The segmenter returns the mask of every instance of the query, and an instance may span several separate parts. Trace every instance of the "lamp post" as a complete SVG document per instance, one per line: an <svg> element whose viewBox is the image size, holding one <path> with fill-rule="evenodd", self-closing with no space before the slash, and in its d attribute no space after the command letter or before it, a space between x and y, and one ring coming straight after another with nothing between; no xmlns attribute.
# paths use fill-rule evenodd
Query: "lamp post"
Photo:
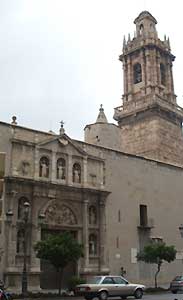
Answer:
<svg viewBox="0 0 183 300"><path fill-rule="evenodd" d="M22 281L22 294L24 297L27 293L28 280L27 279L27 241L28 233L27 235L28 223L29 217L30 203L28 202L24 202L23 220L24 229L23 230L24 234L23 247L23 264Z"/></svg>
<svg viewBox="0 0 183 300"><path fill-rule="evenodd" d="M22 295L25 296L26 296L27 292L28 281L27 280L27 240L28 234L27 234L29 215L30 203L26 201L25 201L23 205L23 215L22 219L23 233L23 267L21 284L22 288ZM12 220L13 215L13 211L9 209L6 213L7 219L9 222L11 218Z"/></svg>
<svg viewBox="0 0 183 300"><path fill-rule="evenodd" d="M21 283L22 295L25 296L27 295L28 291L28 287L27 260L27 250L29 234L28 233L29 223L30 203L27 201L26 200L23 204L22 216L21 220L21 224L23 231L23 268L22 272ZM38 227L41 227L45 218L45 214L44 213L40 213L38 216ZM7 220L8 222L12 221L13 213L13 212L10 208L6 213Z"/></svg>

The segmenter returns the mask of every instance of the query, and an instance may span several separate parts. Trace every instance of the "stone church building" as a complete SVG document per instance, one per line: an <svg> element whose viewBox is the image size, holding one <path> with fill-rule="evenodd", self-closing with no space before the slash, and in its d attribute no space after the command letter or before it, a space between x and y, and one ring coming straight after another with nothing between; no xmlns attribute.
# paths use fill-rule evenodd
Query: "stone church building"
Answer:
<svg viewBox="0 0 183 300"><path fill-rule="evenodd" d="M62 124L58 134L25 128L17 123L15 116L10 123L0 122L0 202L1 206L0 227L0 251L1 255L0 266L0 275L9 287L21 289L21 280L24 258L24 234L26 228L26 261L29 291L44 288L56 288L55 271L49 264L36 258L33 245L48 234L61 233L67 229L84 246L84 257L75 265L70 265L65 269L65 287L70 277L74 275L87 277L94 274L120 274L122 266L126 271L127 280L153 284L154 266L137 262L136 255L147 243L162 240L169 245L175 245L177 252L176 260L170 264L164 264L159 277L161 283L169 282L175 274L182 272L183 244L178 228L183 221L182 207L183 183L183 138L182 131L183 109L177 105L173 82L172 65L175 58L170 49L169 39L159 40L156 27L157 21L149 12L143 11L134 21L136 28L134 37L124 41L122 53L119 58L123 65L124 89L121 106L115 108L114 115L117 125L108 123L102 105L95 123L86 125L84 141L73 140L66 133ZM29 204L29 213L26 226L22 226L24 203ZM41 216L45 217L40 223Z"/></svg>

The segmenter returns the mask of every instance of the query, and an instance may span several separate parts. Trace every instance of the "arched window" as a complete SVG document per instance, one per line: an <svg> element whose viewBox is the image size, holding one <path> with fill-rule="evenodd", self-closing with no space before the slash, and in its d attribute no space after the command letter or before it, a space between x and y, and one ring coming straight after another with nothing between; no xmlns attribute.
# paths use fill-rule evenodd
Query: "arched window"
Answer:
<svg viewBox="0 0 183 300"><path fill-rule="evenodd" d="M89 255L97 255L97 236L94 234L90 234L89 237Z"/></svg>
<svg viewBox="0 0 183 300"><path fill-rule="evenodd" d="M93 225L97 223L97 214L96 207L94 206L90 206L89 209L89 224Z"/></svg>
<svg viewBox="0 0 183 300"><path fill-rule="evenodd" d="M134 84L136 84L142 81L142 74L141 65L138 63L136 63L133 68L134 82Z"/></svg>
<svg viewBox="0 0 183 300"><path fill-rule="evenodd" d="M140 28L140 34L141 36L144 30L144 28L143 24L141 24L139 30Z"/></svg>
<svg viewBox="0 0 183 300"><path fill-rule="evenodd" d="M161 84L165 86L166 82L166 77L165 66L162 62L160 65L161 82Z"/></svg>
<svg viewBox="0 0 183 300"><path fill-rule="evenodd" d="M22 197L18 199L18 210L17 217L20 221L24 216L24 204L25 202L29 202L29 201L26 197Z"/></svg>
<svg viewBox="0 0 183 300"><path fill-rule="evenodd" d="M77 183L81 183L81 168L80 164L76 163L73 165L73 169L72 171L73 175L72 173L73 177L73 182Z"/></svg>
<svg viewBox="0 0 183 300"><path fill-rule="evenodd" d="M17 241L16 248L16 252L19 253L23 254L24 252L24 239L25 241L24 234L24 229L20 229L19 231L18 229L17 236Z"/></svg>
<svg viewBox="0 0 183 300"><path fill-rule="evenodd" d="M49 159L47 157L43 157L40 159L39 168L39 176L41 177L48 178L49 176Z"/></svg>
<svg viewBox="0 0 183 300"><path fill-rule="evenodd" d="M65 159L61 158L60 157L57 161L57 179L65 180L66 176L66 164Z"/></svg>

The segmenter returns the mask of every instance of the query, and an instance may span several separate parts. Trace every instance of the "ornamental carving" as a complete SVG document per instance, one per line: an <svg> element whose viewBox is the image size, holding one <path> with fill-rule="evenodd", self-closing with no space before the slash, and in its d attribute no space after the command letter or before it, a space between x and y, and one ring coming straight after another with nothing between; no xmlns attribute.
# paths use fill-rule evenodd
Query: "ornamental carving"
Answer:
<svg viewBox="0 0 183 300"><path fill-rule="evenodd" d="M46 223L48 223L54 225L73 225L77 224L77 221L75 216L71 209L65 205L62 205L64 204L57 202L53 202L55 203L51 203L47 208L45 212L46 219Z"/></svg>

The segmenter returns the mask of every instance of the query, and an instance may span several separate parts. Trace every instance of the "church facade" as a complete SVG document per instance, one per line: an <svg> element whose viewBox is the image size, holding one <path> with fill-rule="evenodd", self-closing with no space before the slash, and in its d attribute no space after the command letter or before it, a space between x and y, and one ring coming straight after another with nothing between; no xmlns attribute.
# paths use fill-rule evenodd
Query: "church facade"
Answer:
<svg viewBox="0 0 183 300"><path fill-rule="evenodd" d="M147 243L162 240L171 245L175 245L177 252L176 260L170 264L164 264L160 277L160 283L169 282L173 276L182 271L180 262L183 258L183 241L180 236L179 227L182 222L183 166L182 150L183 146L182 125L183 109L177 105L173 85L172 64L175 58L171 53L169 39L162 41L158 38L155 18L148 12L144 11L135 19L136 31L133 39L124 40L122 54L119 58L123 65L124 81L123 104L115 109L114 118L119 125L108 123L102 105L95 123L86 125L84 142L72 139L66 134L62 124L58 134L21 127L14 116L11 123L0 122L0 168L1 238L1 259L0 264L1 276L6 282L8 286L20 289L24 258L25 230L22 224L25 203L29 203L29 212L27 225L26 252L26 261L28 277L28 286L30 290L37 290L41 288L56 288L55 272L50 265L37 259L33 248L34 244L48 234L61 233L67 229L84 246L84 257L75 265L70 265L65 271L65 287L69 278L74 275L86 277L96 274L120 274L122 268L126 270L126 276L129 280L152 284L155 267L137 261L136 255ZM44 220L39 222L44 214Z"/></svg>

